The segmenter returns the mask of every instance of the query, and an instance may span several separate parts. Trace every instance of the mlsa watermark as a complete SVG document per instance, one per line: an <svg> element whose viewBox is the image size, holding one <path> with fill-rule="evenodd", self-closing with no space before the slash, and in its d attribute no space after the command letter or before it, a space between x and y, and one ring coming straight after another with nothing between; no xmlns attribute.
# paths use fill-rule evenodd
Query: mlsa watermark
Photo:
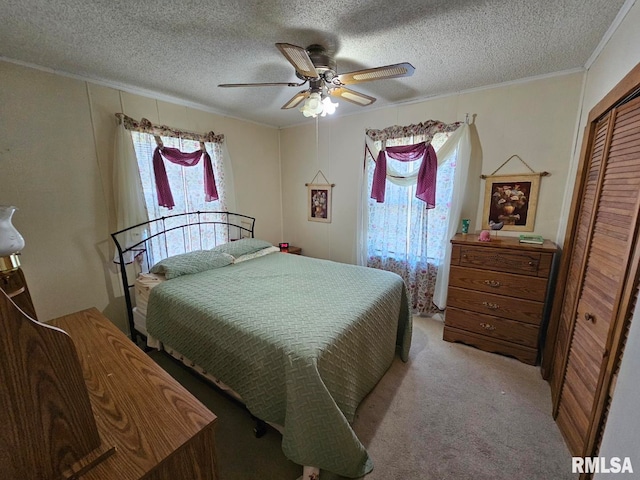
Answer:
<svg viewBox="0 0 640 480"><path fill-rule="evenodd" d="M629 457L619 458L621 457L572 457L572 473L576 473L580 474L585 473L633 473L633 469L631 461Z"/></svg>

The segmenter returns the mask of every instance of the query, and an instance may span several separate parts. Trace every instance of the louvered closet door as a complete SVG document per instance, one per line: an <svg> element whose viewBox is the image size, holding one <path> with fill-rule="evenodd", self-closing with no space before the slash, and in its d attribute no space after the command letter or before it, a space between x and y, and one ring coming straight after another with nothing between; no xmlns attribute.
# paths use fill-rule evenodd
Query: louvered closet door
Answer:
<svg viewBox="0 0 640 480"><path fill-rule="evenodd" d="M610 114L599 122L596 128L587 176L578 215L578 221L575 235L573 251L567 276L565 295L557 336L557 349L563 349L570 345L571 329L573 322L577 297L582 286L583 260L585 258L586 248L591 231L591 226L599 184L601 169L604 163L605 146L610 123ZM560 392L564 378L565 363L561 361L556 361L553 366L552 381L552 392ZM555 358L563 358L567 355L568 351L556 351ZM569 391L564 395L571 396L573 392Z"/></svg>
<svg viewBox="0 0 640 480"><path fill-rule="evenodd" d="M618 313L627 275L628 264L636 234L636 225L640 203L640 97L612 111L612 113L597 125L589 172L580 213L580 224L576 234L576 247L572 253L567 289L562 316L573 316L573 331L557 411L557 421L573 455L589 454L584 450L593 429L600 425L593 417L600 391L603 370L607 363L610 328Z"/></svg>
<svg viewBox="0 0 640 480"><path fill-rule="evenodd" d="M630 307L625 320L625 325L622 331L621 338L621 347L618 356L615 361L612 371L612 377L611 386L606 396L603 406L603 420L598 427L596 442L597 447L601 445L602 440L604 433L604 429L610 410L614 392L620 370L622 359L628 338L633 314L638 303L638 293L639 295L638 285L635 285L634 291L635 292L632 298ZM596 450L594 457L599 453Z"/></svg>

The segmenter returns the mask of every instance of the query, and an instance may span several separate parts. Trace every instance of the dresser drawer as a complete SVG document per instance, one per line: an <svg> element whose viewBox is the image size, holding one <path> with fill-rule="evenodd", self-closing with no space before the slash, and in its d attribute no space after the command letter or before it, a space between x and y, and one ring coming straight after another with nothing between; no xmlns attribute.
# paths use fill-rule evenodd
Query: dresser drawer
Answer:
<svg viewBox="0 0 640 480"><path fill-rule="evenodd" d="M539 302L492 294L453 287L449 287L448 294L447 306L510 319L517 320L535 325L539 325L542 319L543 308L544 304Z"/></svg>
<svg viewBox="0 0 640 480"><path fill-rule="evenodd" d="M451 327L445 325L443 335L443 340L451 342L460 342L471 345L488 352L493 352L514 357L524 363L535 365L537 361L538 353L537 349L527 347L496 339Z"/></svg>
<svg viewBox="0 0 640 480"><path fill-rule="evenodd" d="M546 293L547 283L547 279L473 268L458 267L452 266L450 270L449 286L463 288L490 293L537 301L544 302Z"/></svg>
<svg viewBox="0 0 640 480"><path fill-rule="evenodd" d="M469 267L503 272L537 276L541 258L541 254L537 252L521 251L501 249L466 246L462 246L460 250L460 258L459 265L465 267Z"/></svg>
<svg viewBox="0 0 640 480"><path fill-rule="evenodd" d="M478 313L465 311L450 307L446 309L445 320L445 324L448 326L506 341L533 348L537 348L538 342L538 333L539 329L537 325L526 323Z"/></svg>

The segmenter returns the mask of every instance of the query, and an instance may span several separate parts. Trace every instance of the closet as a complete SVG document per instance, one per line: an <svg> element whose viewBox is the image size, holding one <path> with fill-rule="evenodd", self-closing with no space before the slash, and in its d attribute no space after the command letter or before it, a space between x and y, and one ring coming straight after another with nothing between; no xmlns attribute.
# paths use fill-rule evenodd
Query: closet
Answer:
<svg viewBox="0 0 640 480"><path fill-rule="evenodd" d="M638 293L638 266L640 262L639 215L640 211L640 63L590 112L583 143L562 257L548 339L542 363L543 376L550 381L553 403L553 414L572 454L576 456L596 456L615 387L615 382Z"/></svg>

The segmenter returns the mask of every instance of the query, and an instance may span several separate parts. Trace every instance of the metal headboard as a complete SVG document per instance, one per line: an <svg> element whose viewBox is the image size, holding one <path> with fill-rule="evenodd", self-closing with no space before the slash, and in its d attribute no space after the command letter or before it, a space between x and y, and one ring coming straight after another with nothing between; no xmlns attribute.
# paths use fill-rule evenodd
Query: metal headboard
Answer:
<svg viewBox="0 0 640 480"><path fill-rule="evenodd" d="M219 211L197 211L165 216L134 225L111 234L117 250L117 256L126 305L131 339L135 342L138 336L144 339L144 335L135 329L131 291L134 286L133 282L138 274L146 271L157 262L167 257L196 250L210 249L219 244L244 238L254 238L255 218L236 213Z"/></svg>

